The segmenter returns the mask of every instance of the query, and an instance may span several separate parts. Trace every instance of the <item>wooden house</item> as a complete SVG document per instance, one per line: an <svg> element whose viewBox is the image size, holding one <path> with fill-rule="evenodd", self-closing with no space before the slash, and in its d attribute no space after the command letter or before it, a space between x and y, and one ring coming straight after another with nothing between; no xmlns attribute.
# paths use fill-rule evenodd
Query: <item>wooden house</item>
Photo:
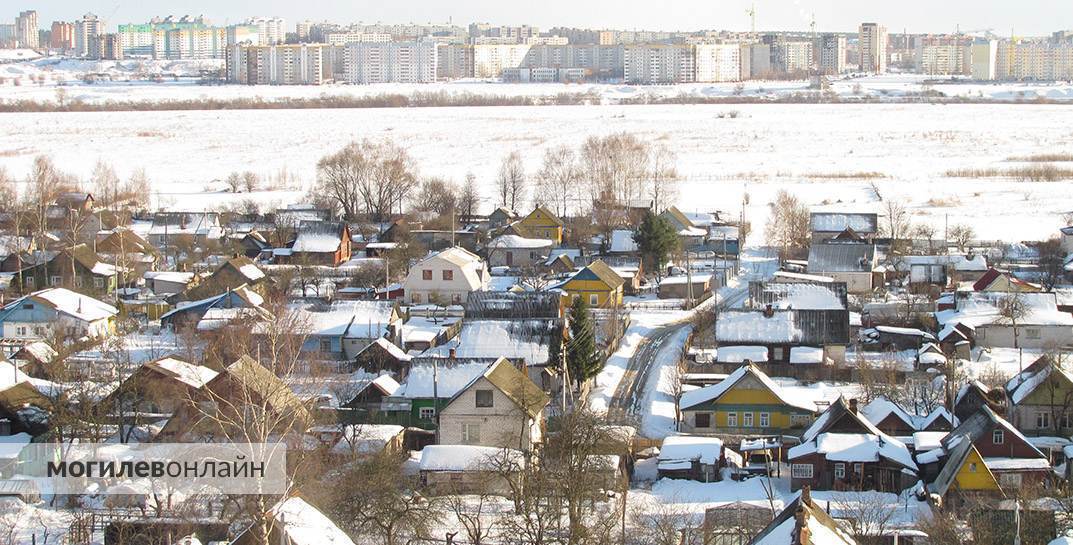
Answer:
<svg viewBox="0 0 1073 545"><path fill-rule="evenodd" d="M988 466L986 460L975 447L968 435L962 435L953 442L953 448L947 456L937 477L927 485L928 492L941 498L943 508L958 510L959 506L973 500L978 501L982 498L1003 498L1005 495L995 475Z"/></svg>
<svg viewBox="0 0 1073 545"><path fill-rule="evenodd" d="M661 444L658 458L657 473L659 478L683 479L704 482L713 482L721 480L720 470L726 466L726 456L722 439L709 436L673 435L665 438Z"/></svg>
<svg viewBox="0 0 1073 545"><path fill-rule="evenodd" d="M1061 437L1073 434L1073 423L1070 418L1073 411L1073 374L1061 363L1053 358L1045 355L1009 380L1006 385L1008 399L1007 418L1018 429L1029 436L1056 436Z"/></svg>
<svg viewBox="0 0 1073 545"><path fill-rule="evenodd" d="M787 452L791 470L791 488L795 490L808 486L815 490L873 490L899 493L917 480L918 467L906 445L878 429L859 412L856 399L846 400L840 397L801 435L801 443Z"/></svg>
<svg viewBox="0 0 1073 545"><path fill-rule="evenodd" d="M817 407L811 402L793 399L755 365L745 364L721 382L682 394L679 404L681 419L680 430L686 433L724 436L729 435L756 436L761 435L798 435L812 423Z"/></svg>
<svg viewBox="0 0 1073 545"><path fill-rule="evenodd" d="M996 476L1001 487L1007 492L1016 492L1021 486L1029 484L1047 484L1052 480L1053 472L1048 457L1037 448L1014 426L985 405L954 428L942 442L943 450L947 453L952 452L964 435L968 437L975 448L987 463L989 468Z"/></svg>
<svg viewBox="0 0 1073 545"><path fill-rule="evenodd" d="M591 308L610 308L620 306L623 300L624 290L624 280L617 274L603 261L597 260L579 271L563 282L553 287L562 290L571 301L582 297Z"/></svg>
<svg viewBox="0 0 1073 545"><path fill-rule="evenodd" d="M525 217L512 225L514 231L519 235L528 238L552 240L556 245L562 243L564 225L563 221L543 205L537 207Z"/></svg>
<svg viewBox="0 0 1073 545"><path fill-rule="evenodd" d="M441 411L439 418L438 438L441 444L462 444L517 449L523 452L530 452L543 441L544 427L544 409L550 401L547 395L510 361L501 357L488 367L468 384L456 392Z"/></svg>
<svg viewBox="0 0 1073 545"><path fill-rule="evenodd" d="M355 545L347 534L319 510L298 496L283 499L268 511L268 544L309 545L320 544L327 545ZM251 526L231 541L231 545L262 545L257 529Z"/></svg>
<svg viewBox="0 0 1073 545"><path fill-rule="evenodd" d="M195 276L194 279L178 297L182 301L194 301L216 296L244 285L253 291L264 296L269 278L253 261L246 257L235 257L226 260L218 266L208 276Z"/></svg>
<svg viewBox="0 0 1073 545"><path fill-rule="evenodd" d="M302 221L298 228L297 236L287 257L281 261L288 263L297 263L313 265L323 265L335 267L350 260L352 252L349 226L344 222L316 221Z"/></svg>
<svg viewBox="0 0 1073 545"><path fill-rule="evenodd" d="M109 394L102 403L106 405L121 407L124 414L131 414L141 416L155 416L160 419L166 418L175 412L184 403L197 398L197 392L218 375L215 370L172 356L166 356L145 363L120 383L116 390Z"/></svg>
<svg viewBox="0 0 1073 545"><path fill-rule="evenodd" d="M72 339L85 337L100 338L112 335L115 331L115 320L118 310L114 307L96 299L62 288L49 288L19 298L0 309L0 330L4 339L15 339L19 341L28 342L64 337Z"/></svg>
<svg viewBox="0 0 1073 545"><path fill-rule="evenodd" d="M747 543L753 545L858 545L857 541L827 512L825 505L812 499L810 489L806 486L797 497L791 502L761 531Z"/></svg>

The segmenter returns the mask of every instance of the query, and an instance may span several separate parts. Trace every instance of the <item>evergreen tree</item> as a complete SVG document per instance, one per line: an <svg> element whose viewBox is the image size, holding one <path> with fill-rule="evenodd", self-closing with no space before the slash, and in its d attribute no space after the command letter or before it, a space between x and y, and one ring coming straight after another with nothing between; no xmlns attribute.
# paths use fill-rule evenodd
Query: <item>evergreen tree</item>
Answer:
<svg viewBox="0 0 1073 545"><path fill-rule="evenodd" d="M596 376L602 368L602 362L596 347L595 330L588 306L583 297L576 297L573 302L569 311L570 325L570 338L566 345L566 357L570 378L577 384Z"/></svg>
<svg viewBox="0 0 1073 545"><path fill-rule="evenodd" d="M655 270L660 276L668 260L670 253L677 248L679 241L677 233L669 221L649 210L645 214L644 218L640 226L633 234L633 240L637 245L649 270Z"/></svg>

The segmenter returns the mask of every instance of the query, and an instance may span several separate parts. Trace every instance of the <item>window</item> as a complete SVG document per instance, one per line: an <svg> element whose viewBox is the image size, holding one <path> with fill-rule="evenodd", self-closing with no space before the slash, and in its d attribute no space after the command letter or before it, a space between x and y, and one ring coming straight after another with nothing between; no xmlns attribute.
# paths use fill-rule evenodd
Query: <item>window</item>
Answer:
<svg viewBox="0 0 1073 545"><path fill-rule="evenodd" d="M34 307L32 303L24 303L22 308L28 310L32 310Z"/></svg>
<svg viewBox="0 0 1073 545"><path fill-rule="evenodd" d="M834 466L834 475L835 479L839 479L840 480L845 478L846 471L845 463L835 463Z"/></svg>
<svg viewBox="0 0 1073 545"><path fill-rule="evenodd" d="M103 289L104 287L104 279L102 278L94 278L94 287L99 289Z"/></svg>
<svg viewBox="0 0 1073 545"><path fill-rule="evenodd" d="M77 275L74 279L75 287L79 288L83 287L83 278Z"/></svg>
<svg viewBox="0 0 1073 545"><path fill-rule="evenodd" d="M1025 333L1026 331L1026 338L1033 340L1039 340L1041 337L1041 333L1039 328L1026 328Z"/></svg>
<svg viewBox="0 0 1073 545"><path fill-rule="evenodd" d="M62 277L60 276L53 275L52 277L51 275L49 282L50 282L50 286L58 286L60 285L62 281Z"/></svg>
<svg viewBox="0 0 1073 545"><path fill-rule="evenodd" d="M727 414L727 427L738 427L738 422L737 413L733 412Z"/></svg>
<svg viewBox="0 0 1073 545"><path fill-rule="evenodd" d="M319 344L320 352L332 352L332 342L330 338L321 338Z"/></svg>
<svg viewBox="0 0 1073 545"><path fill-rule="evenodd" d="M453 279L453 270L443 270L442 273L442 280L447 281L452 281Z"/></svg>
<svg viewBox="0 0 1073 545"><path fill-rule="evenodd" d="M414 304L420 304L421 300L421 294L419 293L414 293L411 295L411 299Z"/></svg>
<svg viewBox="0 0 1073 545"><path fill-rule="evenodd" d="M460 304L462 302L462 298L461 294L455 293L456 294L452 294L452 302L456 304Z"/></svg>
<svg viewBox="0 0 1073 545"><path fill-rule="evenodd" d="M1018 473L999 473L999 482L1002 487L1016 488L1021 486L1022 482L1022 476Z"/></svg>
<svg viewBox="0 0 1073 545"><path fill-rule="evenodd" d="M770 426L770 413L764 412L759 413L759 424L761 428L766 428Z"/></svg>
<svg viewBox="0 0 1073 545"><path fill-rule="evenodd" d="M1000 429L993 430L993 444L1000 445L1004 443L1004 431Z"/></svg>
<svg viewBox="0 0 1073 545"><path fill-rule="evenodd" d="M742 423L743 427L753 427L754 423L753 412L745 412L743 414Z"/></svg>
<svg viewBox="0 0 1073 545"><path fill-rule="evenodd" d="M709 413L696 413L694 417L694 426L697 428L707 428L711 427L711 419Z"/></svg>
<svg viewBox="0 0 1073 545"><path fill-rule="evenodd" d="M421 407L419 410L419 416L421 419L430 420L435 417L436 411L434 407Z"/></svg>
<svg viewBox="0 0 1073 545"><path fill-rule="evenodd" d="M863 463L854 463L853 466L853 470L856 477L859 478L863 475Z"/></svg>
<svg viewBox="0 0 1073 545"><path fill-rule="evenodd" d="M1063 429L1067 429L1071 427L1070 422L1070 414L1065 412L1062 416L1061 426Z"/></svg>
<svg viewBox="0 0 1073 545"><path fill-rule="evenodd" d="M474 444L480 442L480 425L477 423L462 423L462 443L467 444Z"/></svg>
<svg viewBox="0 0 1073 545"><path fill-rule="evenodd" d="M773 347L773 361L782 361L786 358L785 349L784 347Z"/></svg>
<svg viewBox="0 0 1073 545"><path fill-rule="evenodd" d="M432 280L432 274L433 274L432 270L422 270L422 279L425 280Z"/></svg>
<svg viewBox="0 0 1073 545"><path fill-rule="evenodd" d="M1036 429L1045 429L1050 427L1049 417L1049 413L1045 412L1036 412Z"/></svg>
<svg viewBox="0 0 1073 545"><path fill-rule="evenodd" d="M598 306L598 295L596 294L590 294L589 298L589 302L590 306Z"/></svg>
<svg viewBox="0 0 1073 545"><path fill-rule="evenodd" d="M977 464L975 463L970 463L969 468L969 472L972 473L976 473L977 471Z"/></svg>
<svg viewBox="0 0 1073 545"><path fill-rule="evenodd" d="M792 464L791 473L792 478L805 479L813 479L813 464Z"/></svg>
<svg viewBox="0 0 1073 545"><path fill-rule="evenodd" d="M791 427L801 427L809 425L811 421L811 417L808 415L799 414L795 414L790 416L790 421Z"/></svg>
<svg viewBox="0 0 1073 545"><path fill-rule="evenodd" d="M36 282L35 277L29 276L31 277L28 277L24 278L24 286L30 288L35 288L36 286Z"/></svg>
<svg viewBox="0 0 1073 545"><path fill-rule="evenodd" d="M493 391L489 389L479 389L475 391L475 399L476 407L481 408L489 408L493 407Z"/></svg>
<svg viewBox="0 0 1073 545"><path fill-rule="evenodd" d="M25 336L27 333L27 328L24 326L18 326L16 329L16 334L19 336Z"/></svg>

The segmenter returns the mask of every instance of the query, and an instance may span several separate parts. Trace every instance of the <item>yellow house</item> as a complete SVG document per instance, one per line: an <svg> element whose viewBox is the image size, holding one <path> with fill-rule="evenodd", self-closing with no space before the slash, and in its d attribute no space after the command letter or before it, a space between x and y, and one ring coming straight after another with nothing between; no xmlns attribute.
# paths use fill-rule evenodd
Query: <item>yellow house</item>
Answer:
<svg viewBox="0 0 1073 545"><path fill-rule="evenodd" d="M606 308L622 305L625 281L607 265L603 261L597 260L576 273L569 279L557 286L566 293L570 301L580 297L584 299L591 307Z"/></svg>
<svg viewBox="0 0 1073 545"><path fill-rule="evenodd" d="M812 422L817 409L810 401L792 399L764 373L748 362L719 383L684 393L679 402L681 421L680 431L685 433L731 435L800 435Z"/></svg>
<svg viewBox="0 0 1073 545"><path fill-rule="evenodd" d="M562 243L564 222L544 206L538 206L529 214L512 226L514 231L521 236L528 238L534 238L551 240L558 244Z"/></svg>
<svg viewBox="0 0 1073 545"><path fill-rule="evenodd" d="M950 497L948 501L958 501L964 499L964 496L991 496L1004 497L1004 494L996 478L968 436L964 434L951 451L947 461L934 481L928 485L928 491L941 497L945 502L949 493L956 493L960 498Z"/></svg>

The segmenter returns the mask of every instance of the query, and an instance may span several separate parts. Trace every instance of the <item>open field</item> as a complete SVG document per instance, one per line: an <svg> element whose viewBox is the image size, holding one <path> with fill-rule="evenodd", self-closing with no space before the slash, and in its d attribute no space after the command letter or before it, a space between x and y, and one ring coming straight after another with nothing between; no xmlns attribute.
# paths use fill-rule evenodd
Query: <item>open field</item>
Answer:
<svg viewBox="0 0 1073 545"><path fill-rule="evenodd" d="M589 136L626 130L676 150L682 181L679 203L685 211L719 209L738 212L744 192L751 197L746 212L755 227L761 227L775 192L787 188L812 205L873 207L880 198L903 199L920 219L938 226L973 221L979 237L1018 240L1050 236L1059 225L1061 212L1073 210L1073 181L1035 182L1003 177L947 178L948 171L1009 168L1008 158L1073 152L1073 108L1045 105L1006 105L844 104L840 105L568 106L390 109L68 113L2 114L0 126L0 164L16 177L25 176L35 154L51 154L62 167L88 177L97 159L113 163L122 175L143 166L154 183L156 205L180 208L212 208L253 198L268 205L300 198L312 180L316 160L354 138L391 138L407 147L423 173L459 180L468 172L474 173L492 195L491 185L501 157L514 150L521 152L531 173L537 169L544 149L560 144L576 146ZM300 178L303 185L287 191L225 194L220 181L232 170L253 170L269 178L284 169Z"/></svg>

